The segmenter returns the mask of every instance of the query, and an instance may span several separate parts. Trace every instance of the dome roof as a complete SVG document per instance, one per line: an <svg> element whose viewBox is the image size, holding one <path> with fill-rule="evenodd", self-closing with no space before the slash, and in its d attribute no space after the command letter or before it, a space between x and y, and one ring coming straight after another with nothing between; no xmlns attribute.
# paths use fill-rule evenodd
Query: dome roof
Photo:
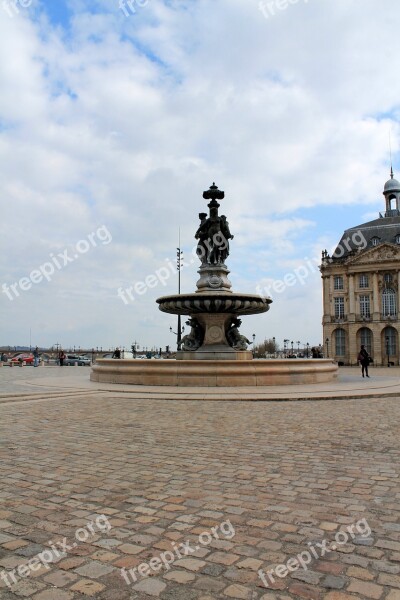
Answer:
<svg viewBox="0 0 400 600"><path fill-rule="evenodd" d="M384 193L397 191L395 192L400 192L400 182L394 178L390 178L385 184L384 189Z"/></svg>

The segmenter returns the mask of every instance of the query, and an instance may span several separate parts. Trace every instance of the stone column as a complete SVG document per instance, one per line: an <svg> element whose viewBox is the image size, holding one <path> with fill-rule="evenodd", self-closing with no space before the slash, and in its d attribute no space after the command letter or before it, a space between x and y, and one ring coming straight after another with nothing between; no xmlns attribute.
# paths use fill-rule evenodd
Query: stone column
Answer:
<svg viewBox="0 0 400 600"><path fill-rule="evenodd" d="M348 289L349 305L349 309L348 320L351 321L355 321L355 312L356 314L355 305L354 283L354 276L355 275L351 274L348 277Z"/></svg>
<svg viewBox="0 0 400 600"><path fill-rule="evenodd" d="M322 276L323 286L323 323L330 322L330 299L329 280L329 276L325 275Z"/></svg>
<svg viewBox="0 0 400 600"><path fill-rule="evenodd" d="M378 283L378 272L376 271L372 273L373 281L373 296L372 300L373 308L373 320L375 321L379 321L380 319L380 303Z"/></svg>

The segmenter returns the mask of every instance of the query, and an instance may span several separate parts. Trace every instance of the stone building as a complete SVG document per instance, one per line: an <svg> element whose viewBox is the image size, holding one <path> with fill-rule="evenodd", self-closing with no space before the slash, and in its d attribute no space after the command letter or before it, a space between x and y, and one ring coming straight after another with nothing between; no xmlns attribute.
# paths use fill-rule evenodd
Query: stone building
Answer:
<svg viewBox="0 0 400 600"><path fill-rule="evenodd" d="M374 220L346 230L332 256L324 250L320 267L323 284L323 330L325 354L346 365L357 365L357 356L362 343L374 359L374 365L399 364L399 338L400 324L398 316L399 312L400 282L400 183L395 179L391 169L391 177L384 185L385 212Z"/></svg>

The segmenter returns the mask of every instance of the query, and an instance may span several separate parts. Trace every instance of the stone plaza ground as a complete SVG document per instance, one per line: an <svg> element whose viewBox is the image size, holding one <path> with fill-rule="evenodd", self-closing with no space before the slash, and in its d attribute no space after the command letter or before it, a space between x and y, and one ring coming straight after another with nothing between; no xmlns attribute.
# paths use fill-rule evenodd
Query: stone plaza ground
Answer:
<svg viewBox="0 0 400 600"><path fill-rule="evenodd" d="M167 391L131 392L125 387L89 383L89 369L82 367L4 368L0 368L0 600L31 598L35 600L150 600L209 600L218 599L271 600L308 599L349 600L353 599L400 600L400 369L371 369L371 380L361 380L358 369L342 369L337 383L317 389L314 396L326 399L295 401L312 393L307 389L278 389L270 392L269 401L199 401L189 389L179 400L167 399ZM266 587L257 572L271 572Z"/></svg>

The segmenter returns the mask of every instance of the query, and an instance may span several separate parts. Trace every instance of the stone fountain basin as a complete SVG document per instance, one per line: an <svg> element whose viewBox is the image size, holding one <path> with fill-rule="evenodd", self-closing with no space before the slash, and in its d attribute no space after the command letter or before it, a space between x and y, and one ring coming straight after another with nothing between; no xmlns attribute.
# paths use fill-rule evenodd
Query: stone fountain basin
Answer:
<svg viewBox="0 0 400 600"><path fill-rule="evenodd" d="M238 315L249 315L267 312L272 301L270 298L264 298L258 295L220 292L208 293L199 293L185 294L166 296L158 298L159 309L163 312L171 314L189 315L209 313L213 314L218 313L224 313Z"/></svg>

